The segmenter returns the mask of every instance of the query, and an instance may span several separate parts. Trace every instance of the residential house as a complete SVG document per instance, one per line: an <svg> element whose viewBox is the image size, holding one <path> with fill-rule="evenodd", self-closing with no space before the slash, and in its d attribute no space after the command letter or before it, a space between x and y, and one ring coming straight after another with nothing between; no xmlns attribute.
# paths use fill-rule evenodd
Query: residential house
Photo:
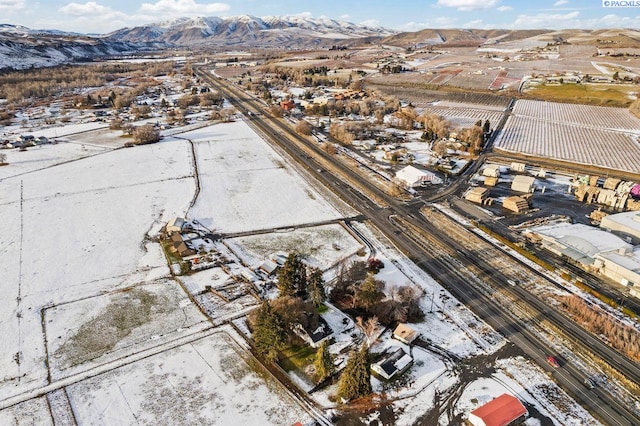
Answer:
<svg viewBox="0 0 640 426"><path fill-rule="evenodd" d="M404 323L400 323L395 329L393 333L393 338L394 338L406 344L411 344L419 335L419 333L408 325Z"/></svg>
<svg viewBox="0 0 640 426"><path fill-rule="evenodd" d="M304 326L300 323L297 323L294 327L294 332L313 348L317 348L323 341L328 340L333 333L333 331L322 316L318 316L317 325L310 325Z"/></svg>
<svg viewBox="0 0 640 426"><path fill-rule="evenodd" d="M399 348L387 356L377 363L372 365L371 368L376 374L388 380L403 373L404 372L409 369L413 362L413 358L405 352L403 348Z"/></svg>
<svg viewBox="0 0 640 426"><path fill-rule="evenodd" d="M182 230L185 224L185 218L175 217L171 219L170 219L166 225L165 230L167 234L180 233Z"/></svg>

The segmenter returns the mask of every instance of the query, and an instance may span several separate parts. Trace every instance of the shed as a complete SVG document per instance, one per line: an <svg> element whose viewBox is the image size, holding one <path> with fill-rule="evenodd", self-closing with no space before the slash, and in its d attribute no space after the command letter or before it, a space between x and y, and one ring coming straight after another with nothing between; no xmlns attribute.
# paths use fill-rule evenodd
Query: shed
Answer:
<svg viewBox="0 0 640 426"><path fill-rule="evenodd" d="M398 349L377 363L372 365L371 368L375 373L388 380L397 375L401 374L411 366L413 362L413 358L407 354L402 348L398 348Z"/></svg>
<svg viewBox="0 0 640 426"><path fill-rule="evenodd" d="M408 325L404 323L400 323L395 329L393 333L393 337L402 342L406 344L411 344L419 335L419 333Z"/></svg>
<svg viewBox="0 0 640 426"><path fill-rule="evenodd" d="M280 266L279 264L272 260L266 259L259 267L259 269L263 271L269 276L273 275L277 270Z"/></svg>
<svg viewBox="0 0 640 426"><path fill-rule="evenodd" d="M529 193L533 192L535 180L535 178L531 176L519 175L514 177L511 187L511 189L518 192Z"/></svg>
<svg viewBox="0 0 640 426"><path fill-rule="evenodd" d="M185 223L185 219L180 217L175 217L171 219L170 219L167 224L166 223L165 229L168 234L176 233L177 232L181 232L183 228Z"/></svg>
<svg viewBox="0 0 640 426"><path fill-rule="evenodd" d="M506 426L511 425L525 418L528 414L526 409L519 399L508 394L503 394L488 403L476 409L470 413L468 420L474 426Z"/></svg>

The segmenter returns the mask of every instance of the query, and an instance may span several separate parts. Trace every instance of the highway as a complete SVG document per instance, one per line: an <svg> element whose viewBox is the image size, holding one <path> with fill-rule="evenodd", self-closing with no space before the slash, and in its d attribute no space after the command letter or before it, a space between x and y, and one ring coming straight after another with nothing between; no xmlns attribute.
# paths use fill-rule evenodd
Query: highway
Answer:
<svg viewBox="0 0 640 426"><path fill-rule="evenodd" d="M473 285L469 270L459 265L472 263L486 273L481 279L495 287L514 292L517 297L528 304L537 318L543 318L573 337L576 344L586 345L589 350L608 362L636 383L640 383L640 367L587 332L574 322L521 288L510 286L502 275L497 273L478 256L466 250L463 242L451 240L449 236L437 229L420 214L421 203L402 203L391 197L369 182L361 175L294 132L288 125L277 119L262 113L264 107L253 98L215 78L205 71L197 69L198 76L220 91L233 106L250 118L247 122L268 141L281 149L309 173L361 213L414 262L432 276L486 322L520 348L530 357L553 375L557 382L579 402L607 425L640 425L640 417L602 389L588 389L583 383L585 376L583 372L568 363L557 369L550 367L545 360L548 355L547 344L530 329L527 321L516 317L497 300ZM347 177L348 181L343 181L322 165L329 161L339 175ZM454 258L445 254L452 249L465 254ZM409 227L424 230L419 236L409 231ZM367 197L356 188L366 188ZM376 197L377 203L370 200L371 193ZM403 227L395 217L408 226Z"/></svg>

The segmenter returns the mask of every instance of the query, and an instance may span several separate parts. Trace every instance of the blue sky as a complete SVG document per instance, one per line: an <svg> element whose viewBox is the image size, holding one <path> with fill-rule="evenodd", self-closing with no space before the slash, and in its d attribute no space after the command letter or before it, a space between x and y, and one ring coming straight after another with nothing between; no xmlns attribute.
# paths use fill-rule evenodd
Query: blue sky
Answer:
<svg viewBox="0 0 640 426"><path fill-rule="evenodd" d="M605 0L370 0L227 0L214 1L200 0L95 0L91 1L39 0L0 0L0 23L23 25L35 29L55 29L88 33L104 33L127 26L133 26L185 16L231 16L247 14L256 16L281 15L306 15L314 17L325 17L372 25L377 25L401 31L413 31L426 28L514 28L519 29L542 28L558 29L563 28L609 28L613 27L640 28L640 8L604 7L604 3L613 3Z"/></svg>

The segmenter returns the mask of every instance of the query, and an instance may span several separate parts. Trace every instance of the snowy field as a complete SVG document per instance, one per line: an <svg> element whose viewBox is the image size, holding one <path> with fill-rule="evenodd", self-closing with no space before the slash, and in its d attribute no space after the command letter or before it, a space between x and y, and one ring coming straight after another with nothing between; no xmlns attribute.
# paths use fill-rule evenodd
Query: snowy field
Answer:
<svg viewBox="0 0 640 426"><path fill-rule="evenodd" d="M353 237L345 228L338 224L297 229L286 232L265 234L234 238L226 241L230 246L248 266L256 267L273 255L280 253L287 254L295 250L302 255L306 263L324 270L332 267L341 260L351 257L364 248L362 244Z"/></svg>
<svg viewBox="0 0 640 426"><path fill-rule="evenodd" d="M49 355L49 362L52 378L56 380L119 358L125 357L134 345L137 351L150 344L155 345L210 326L206 318L191 301L175 281L166 279L121 291L89 298L53 307L45 311L44 315Z"/></svg>
<svg viewBox="0 0 640 426"><path fill-rule="evenodd" d="M195 204L188 214L190 218L197 218L203 225L225 233L267 229L278 227L299 225L341 218L341 214L322 199L321 195L306 182L271 148L242 121L238 121L204 128L179 135L194 142L201 181L201 191Z"/></svg>
<svg viewBox="0 0 640 426"><path fill-rule="evenodd" d="M30 148L25 151L20 151L17 149L6 150L2 151L7 157L6 161L10 166L0 167L0 180L41 169L103 153L108 151L108 149L94 146L88 146L80 144L63 143L59 143L55 145L42 145Z"/></svg>
<svg viewBox="0 0 640 426"><path fill-rule="evenodd" d="M479 319L465 306L461 304L447 291L430 276L408 260L392 246L377 240L365 226L357 225L358 231L362 232L369 240L373 242L377 252L376 257L383 261L385 266L375 277L385 282L387 288L396 285L411 285L417 287L423 295L419 302L425 316L422 322L410 325L426 339L460 357L467 357L493 353L502 347L506 341L503 337Z"/></svg>
<svg viewBox="0 0 640 426"><path fill-rule="evenodd" d="M601 424L585 410L573 402L569 396L554 383L550 381L542 369L521 357L498 360L496 363L497 369L490 377L481 378L469 384L460 397L456 407L457 413L468 413L485 404L504 393L507 393L520 399L530 411L534 410L538 412L540 417L545 417L558 426L573 425L597 425ZM541 424L538 420L530 417L524 424L530 426L536 426ZM537 414L529 412L533 418Z"/></svg>
<svg viewBox="0 0 640 426"><path fill-rule="evenodd" d="M293 425L296 421L307 422L312 419L285 390L282 386L260 367L230 335L233 331L226 329L208 337L81 382L68 387L67 391L79 424L96 425L157 424L160 419L162 424L213 425Z"/></svg>
<svg viewBox="0 0 640 426"><path fill-rule="evenodd" d="M168 274L168 268L159 246L148 241L170 217L183 214L195 190L191 167L191 154L187 142L176 141L109 152L0 180L0 206L4 219L0 228L3 232L3 245L0 268L3 272L0 288L7 301L0 309L0 333L4 338L4 349L0 358L0 400L45 385L47 376L45 361L46 355L42 323L42 310L159 278ZM65 144L46 146L46 150L62 150L64 156ZM10 172L14 165L2 167Z"/></svg>

